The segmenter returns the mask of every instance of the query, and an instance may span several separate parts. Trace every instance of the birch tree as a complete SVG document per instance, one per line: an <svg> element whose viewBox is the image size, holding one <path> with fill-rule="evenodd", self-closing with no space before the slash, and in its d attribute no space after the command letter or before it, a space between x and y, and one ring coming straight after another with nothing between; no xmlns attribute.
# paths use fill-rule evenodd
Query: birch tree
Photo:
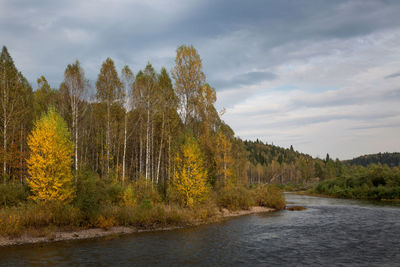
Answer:
<svg viewBox="0 0 400 267"><path fill-rule="evenodd" d="M187 126L192 118L196 117L195 110L196 102L200 94L200 92L205 82L205 76L202 70L202 62L200 57L196 50L193 46L187 46L183 45L178 47L175 62L175 66L172 71L172 76L175 81L175 91L179 101L179 112L184 125Z"/></svg>
<svg viewBox="0 0 400 267"><path fill-rule="evenodd" d="M74 64L69 64L65 70L64 75L64 82L66 86L68 96L69 108L71 112L72 124L73 139L74 145L74 168L77 173L78 170L79 165L78 160L79 138L79 119L84 111L81 107L81 103L86 95L88 84L88 82L85 77L84 72L77 59ZM77 181L77 174L75 176L75 184Z"/></svg>
<svg viewBox="0 0 400 267"><path fill-rule="evenodd" d="M141 71L137 74L133 91L135 104L139 110L142 110L146 115L146 146L145 169L145 177L148 181L151 177L151 144L152 136L151 132L153 109L156 102L156 96L155 92L157 87L156 78L156 74L152 65L148 63L144 71Z"/></svg>
<svg viewBox="0 0 400 267"><path fill-rule="evenodd" d="M110 173L110 151L111 147L110 136L111 126L110 128L111 120L111 108L114 103L121 101L123 95L122 88L122 84L119 78L113 61L111 58L107 58L103 63L96 83L97 92L96 96L98 100L106 105L106 145L105 143L106 151L106 167L107 175L111 174Z"/></svg>
<svg viewBox="0 0 400 267"><path fill-rule="evenodd" d="M124 93L123 101L124 109L124 135L123 152L122 173L122 182L123 184L125 180L126 170L126 163L127 141L127 120L128 116L127 115L130 110L131 112L132 106L132 92L134 80L134 75L133 73L128 66L125 66L122 70L121 77L122 85Z"/></svg>
<svg viewBox="0 0 400 267"><path fill-rule="evenodd" d="M6 47L3 47L0 57L0 109L1 131L3 138L2 156L3 166L3 180L6 184L7 174L8 146L8 142L10 138L9 130L12 125L16 124L25 112L23 107L25 90L24 85L25 78L18 72L10 55Z"/></svg>

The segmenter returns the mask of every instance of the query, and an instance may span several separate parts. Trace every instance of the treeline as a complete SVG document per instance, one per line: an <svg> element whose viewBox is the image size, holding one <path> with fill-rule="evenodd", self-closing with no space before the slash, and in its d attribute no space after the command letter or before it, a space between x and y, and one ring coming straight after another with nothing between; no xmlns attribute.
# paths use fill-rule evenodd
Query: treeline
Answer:
<svg viewBox="0 0 400 267"><path fill-rule="evenodd" d="M259 140L254 141L243 141L248 153L249 165L247 172L250 183L266 183L289 184L296 185L309 183L332 178L339 176L344 172L344 166L337 158L335 161L330 158L328 153L324 160L316 158L312 158L310 155L304 154L294 150L292 146L288 149L265 143Z"/></svg>
<svg viewBox="0 0 400 267"><path fill-rule="evenodd" d="M247 166L246 154L242 141L236 138L230 127L223 122L214 106L216 99L215 90L206 81L200 57L192 46L182 46L177 49L176 64L170 73L164 68L157 72L150 63L135 73L126 65L118 72L112 59L108 58L103 62L95 84L90 84L79 61L73 62L65 68L63 81L58 88L51 88L44 75L38 78L35 91L17 68L5 46L2 50L0 60L0 108L2 145L0 152L2 183L19 180L23 184L28 175L26 161L29 155L29 151L26 141L35 121L52 106L62 115L70 130L74 146L73 167L76 178L80 170L88 169L96 173L101 177L123 183L143 178L159 186L164 193L176 165L175 158L186 135L192 135L199 144L207 173L207 182L212 185L224 179L237 179L247 184L246 170ZM89 95L89 89L95 87L96 95Z"/></svg>
<svg viewBox="0 0 400 267"><path fill-rule="evenodd" d="M391 168L387 165L377 164L371 164L366 167L360 166L353 166L347 167L346 173L337 178L326 180L321 182L312 189L311 192L321 194L345 198L368 199L380 200L381 199L400 199L400 171L399 167L395 167Z"/></svg>
<svg viewBox="0 0 400 267"><path fill-rule="evenodd" d="M378 164L387 165L390 167L394 167L399 166L400 162L400 153L398 152L391 153L385 152L386 153L381 153L365 155L348 160L343 161L344 164L349 165L360 165L365 167L371 164Z"/></svg>

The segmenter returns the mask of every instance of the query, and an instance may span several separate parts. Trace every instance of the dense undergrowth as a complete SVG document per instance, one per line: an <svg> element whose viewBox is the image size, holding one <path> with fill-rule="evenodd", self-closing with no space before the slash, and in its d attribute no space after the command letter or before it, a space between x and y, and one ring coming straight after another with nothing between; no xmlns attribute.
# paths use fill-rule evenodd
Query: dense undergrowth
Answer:
<svg viewBox="0 0 400 267"><path fill-rule="evenodd" d="M366 167L353 167L340 177L334 179L330 179L322 181L308 191L311 193L321 194L343 198L366 199L380 200L383 199L400 199L400 170L398 167L390 168L387 166L373 164Z"/></svg>
<svg viewBox="0 0 400 267"><path fill-rule="evenodd" d="M169 191L165 194L160 193L157 187L144 180L137 181L123 185L112 181L106 181L87 171L82 171L79 177L75 200L71 203L65 204L50 201L37 203L29 199L30 194L28 186L13 183L0 185L0 235L14 237L26 233L35 236L52 236L56 230L73 230L85 228L96 227L107 229L114 226L131 226L147 229L174 226L184 226L204 222L214 221L218 219L219 209L224 208L232 210L248 209L252 206L257 205L266 206L282 210L286 204L281 190L276 186L271 185L250 187L236 184L229 184L215 190L209 190L208 196L201 202L191 207L182 206L175 200L173 192Z"/></svg>

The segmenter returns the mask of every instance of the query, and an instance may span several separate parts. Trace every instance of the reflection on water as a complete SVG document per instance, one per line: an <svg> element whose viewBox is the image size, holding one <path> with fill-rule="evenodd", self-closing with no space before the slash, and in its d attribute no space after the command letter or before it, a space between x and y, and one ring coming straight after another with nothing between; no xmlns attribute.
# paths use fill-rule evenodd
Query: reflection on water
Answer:
<svg viewBox="0 0 400 267"><path fill-rule="evenodd" d="M211 266L219 265L268 266L307 266L314 265L335 266L340 265L363 266L395 266L400 264L400 208L390 203L385 205L368 202L311 197L288 194L287 200L307 207L306 211L285 211L245 216L229 220L221 223L171 231L135 234L109 240L103 239L80 241L71 241L0 249L0 265L8 266L17 265L45 266L62 265L69 266L79 265L100 266L137 265L142 266L149 265L172 266L190 265Z"/></svg>

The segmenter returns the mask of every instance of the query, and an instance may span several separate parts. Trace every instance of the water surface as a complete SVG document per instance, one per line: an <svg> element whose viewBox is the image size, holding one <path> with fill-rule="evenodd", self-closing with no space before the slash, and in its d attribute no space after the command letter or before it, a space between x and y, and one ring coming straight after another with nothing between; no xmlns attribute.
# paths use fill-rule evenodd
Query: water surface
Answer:
<svg viewBox="0 0 400 267"><path fill-rule="evenodd" d="M71 241L53 243L0 248L0 266L76 266L80 265L91 266L145 266L149 265L168 266L196 265L203 266L296 266L400 266L400 207L395 205L348 200L332 199L287 194L287 201L308 207L306 211L284 211L250 215L232 219L220 223L170 231L127 235L120 238Z"/></svg>

